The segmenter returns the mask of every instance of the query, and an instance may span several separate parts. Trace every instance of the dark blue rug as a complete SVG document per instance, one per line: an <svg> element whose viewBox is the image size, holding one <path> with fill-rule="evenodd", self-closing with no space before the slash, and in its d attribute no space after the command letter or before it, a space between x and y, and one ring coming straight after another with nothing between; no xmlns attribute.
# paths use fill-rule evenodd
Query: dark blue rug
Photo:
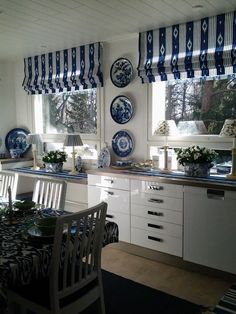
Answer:
<svg viewBox="0 0 236 314"><path fill-rule="evenodd" d="M106 314L201 314L205 309L203 306L195 304L171 295L135 282L133 281L103 270L102 272L103 278L104 297L105 299ZM96 314L97 310L94 304L82 314Z"/></svg>

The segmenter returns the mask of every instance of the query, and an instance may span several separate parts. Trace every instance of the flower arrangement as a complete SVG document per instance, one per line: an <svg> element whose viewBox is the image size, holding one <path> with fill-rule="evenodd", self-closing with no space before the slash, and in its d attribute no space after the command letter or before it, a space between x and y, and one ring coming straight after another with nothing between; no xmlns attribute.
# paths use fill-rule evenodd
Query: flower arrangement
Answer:
<svg viewBox="0 0 236 314"><path fill-rule="evenodd" d="M42 160L43 162L48 163L62 163L66 161L67 159L67 154L65 152L57 150L53 151L50 151L43 155Z"/></svg>
<svg viewBox="0 0 236 314"><path fill-rule="evenodd" d="M210 149L193 145L189 147L176 149L175 150L177 154L177 159L180 165L186 165L186 163L201 164L206 163L210 163L214 161L218 154L212 149Z"/></svg>

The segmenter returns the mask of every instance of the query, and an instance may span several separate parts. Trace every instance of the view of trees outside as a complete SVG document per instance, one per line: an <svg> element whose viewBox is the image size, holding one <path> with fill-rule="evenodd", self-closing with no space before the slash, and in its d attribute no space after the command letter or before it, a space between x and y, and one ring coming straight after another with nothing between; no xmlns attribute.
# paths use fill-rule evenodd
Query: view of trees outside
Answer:
<svg viewBox="0 0 236 314"><path fill-rule="evenodd" d="M43 104L43 116L45 133L50 133L55 132L62 133L66 132L67 133L74 132L90 134L97 134L97 114L96 93L96 89L90 89L88 90L70 93L64 93L52 95L47 95Z"/></svg>
<svg viewBox="0 0 236 314"><path fill-rule="evenodd" d="M184 125L182 121L197 121L202 120L206 126L201 130L201 134L219 134L225 120L226 119L236 119L236 79L231 79L202 81L194 81L190 80L180 81L176 81L172 84L166 84L166 119L171 119L175 120L176 124L180 126L182 125L186 131L186 124Z"/></svg>

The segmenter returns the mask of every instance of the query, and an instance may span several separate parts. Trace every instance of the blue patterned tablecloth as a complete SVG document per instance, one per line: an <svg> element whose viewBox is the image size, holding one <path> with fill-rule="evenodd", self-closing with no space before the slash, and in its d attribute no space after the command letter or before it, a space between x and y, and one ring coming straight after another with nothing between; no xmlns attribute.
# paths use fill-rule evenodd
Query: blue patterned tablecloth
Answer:
<svg viewBox="0 0 236 314"><path fill-rule="evenodd" d="M7 225L5 221L0 220L0 299L0 314L5 313L6 305L7 303L5 289L10 286L17 285L22 285L30 283L33 280L39 278L48 274L49 267L52 249L52 243L49 243L36 238L34 239L28 235L27 230L33 223L33 216L29 216L19 219L17 224L11 225ZM105 223L105 229L103 245L104 246L110 243L118 242L118 227L116 223L107 221ZM58 211L54 211L50 209L45 209L43 212L44 216L51 215L49 216L64 214L64 212Z"/></svg>

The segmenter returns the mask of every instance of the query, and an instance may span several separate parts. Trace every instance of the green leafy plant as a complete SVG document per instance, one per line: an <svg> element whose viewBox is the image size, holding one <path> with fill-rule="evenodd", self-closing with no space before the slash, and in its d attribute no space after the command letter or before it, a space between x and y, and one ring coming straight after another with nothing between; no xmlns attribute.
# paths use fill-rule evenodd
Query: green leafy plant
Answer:
<svg viewBox="0 0 236 314"><path fill-rule="evenodd" d="M177 159L179 163L179 164L184 165L187 163L196 163L194 164L201 163L210 163L214 161L218 154L212 149L210 149L193 145L186 148L183 148L175 149L177 155Z"/></svg>
<svg viewBox="0 0 236 314"><path fill-rule="evenodd" d="M61 163L66 162L67 158L67 154L65 152L57 150L53 151L50 151L47 153L43 155L42 160L43 162L48 163Z"/></svg>

